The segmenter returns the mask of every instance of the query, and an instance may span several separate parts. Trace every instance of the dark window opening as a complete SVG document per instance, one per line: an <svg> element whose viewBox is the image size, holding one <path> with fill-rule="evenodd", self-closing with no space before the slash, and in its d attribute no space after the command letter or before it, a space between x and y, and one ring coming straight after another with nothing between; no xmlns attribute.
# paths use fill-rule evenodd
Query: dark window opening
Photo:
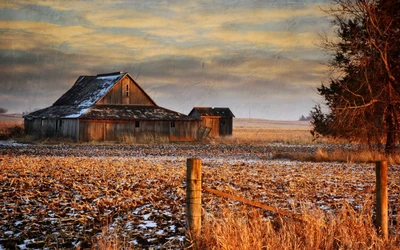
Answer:
<svg viewBox="0 0 400 250"><path fill-rule="evenodd" d="M127 83L126 88L126 95L128 98L129 94L129 86Z"/></svg>
<svg viewBox="0 0 400 250"><path fill-rule="evenodd" d="M140 122L138 121L135 122L135 127L138 128L140 127Z"/></svg>
<svg viewBox="0 0 400 250"><path fill-rule="evenodd" d="M175 128L175 121L171 121L171 125L170 123L171 128Z"/></svg>

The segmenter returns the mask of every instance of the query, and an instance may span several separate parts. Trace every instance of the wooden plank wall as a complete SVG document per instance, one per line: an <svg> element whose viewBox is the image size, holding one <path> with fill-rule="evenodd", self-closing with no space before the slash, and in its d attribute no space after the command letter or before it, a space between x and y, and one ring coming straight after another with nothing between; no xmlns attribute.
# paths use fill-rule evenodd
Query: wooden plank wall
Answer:
<svg viewBox="0 0 400 250"><path fill-rule="evenodd" d="M219 131L219 135L222 136L227 136L232 135L233 127L233 123L232 118L228 117L224 118L220 118L219 124L220 122Z"/></svg>
<svg viewBox="0 0 400 250"><path fill-rule="evenodd" d="M75 119L37 119L29 120L25 119L24 124L25 130L25 134L32 135L39 138L62 137L69 137L74 140L77 140L77 131L78 125L77 127L78 121Z"/></svg>
<svg viewBox="0 0 400 250"><path fill-rule="evenodd" d="M79 133L80 141L84 142L95 141L109 141L133 143L159 143L173 141L192 141L197 140L197 135L200 123L199 121L175 121L175 128L171 127L171 121L139 121L139 127L136 127L136 121L116 122L101 120L94 120L90 121L86 120L87 121L80 121L79 126Z"/></svg>
<svg viewBox="0 0 400 250"><path fill-rule="evenodd" d="M210 117L212 116L204 117L204 116L200 119L202 119L202 125L206 127L210 127L211 129L209 136L213 137L217 137L220 136L220 132L219 117Z"/></svg>
<svg viewBox="0 0 400 250"><path fill-rule="evenodd" d="M123 104L144 105L153 105L150 99L146 95L129 77L125 76L124 78L119 81L119 83L114 86L97 104ZM126 95L126 85L129 85L128 89L129 91L128 98Z"/></svg>

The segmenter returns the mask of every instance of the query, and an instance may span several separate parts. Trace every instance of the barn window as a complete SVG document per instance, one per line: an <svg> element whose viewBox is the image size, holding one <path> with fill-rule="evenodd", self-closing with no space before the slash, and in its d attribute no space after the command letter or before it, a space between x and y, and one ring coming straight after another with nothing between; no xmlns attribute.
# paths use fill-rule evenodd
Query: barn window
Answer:
<svg viewBox="0 0 400 250"><path fill-rule="evenodd" d="M172 127L170 128L175 128L175 121L171 121L170 125Z"/></svg>
<svg viewBox="0 0 400 250"><path fill-rule="evenodd" d="M63 127L62 126L62 120L59 120L59 128Z"/></svg>
<svg viewBox="0 0 400 250"><path fill-rule="evenodd" d="M130 96L129 95L129 84L127 84L126 87L126 97Z"/></svg>
<svg viewBox="0 0 400 250"><path fill-rule="evenodd" d="M135 122L135 127L138 128L140 127L140 122L138 121Z"/></svg>

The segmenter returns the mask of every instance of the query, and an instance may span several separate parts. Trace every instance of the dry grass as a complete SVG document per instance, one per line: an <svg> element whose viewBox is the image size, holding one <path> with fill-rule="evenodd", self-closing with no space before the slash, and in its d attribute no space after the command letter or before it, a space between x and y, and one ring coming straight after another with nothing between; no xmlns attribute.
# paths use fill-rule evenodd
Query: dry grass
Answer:
<svg viewBox="0 0 400 250"><path fill-rule="evenodd" d="M299 152L293 152L275 153L272 158L275 159L284 159L300 161L327 162L334 162L357 163L371 163L377 161L386 160L390 164L400 164L400 155L385 156L385 154L378 152L372 152L366 149L351 149L344 147L346 148L326 149L318 148L311 153L307 152L297 151Z"/></svg>
<svg viewBox="0 0 400 250"><path fill-rule="evenodd" d="M19 138L23 136L24 132L24 126L22 122L8 121L1 121L0 124L0 140L7 140L11 138Z"/></svg>
<svg viewBox="0 0 400 250"><path fill-rule="evenodd" d="M212 141L215 143L243 144L250 145L260 145L270 143L292 144L296 145L305 144L303 145L311 144L315 144L321 140L314 142L309 130L303 129L290 129L268 128L261 128L241 127L237 127L239 128L234 128L232 136L223 137L219 138L214 138Z"/></svg>
<svg viewBox="0 0 400 250"><path fill-rule="evenodd" d="M252 210L248 208L236 210L230 209L223 210L220 215L216 216L208 214L205 218L203 225L203 232L198 241L198 249L211 249L215 250L224 249L241 249L245 250L268 249L398 249L400 240L397 236L393 236L386 242L378 235L372 222L372 208L371 203L364 204L362 211L356 211L349 205L344 205L339 213L335 215L325 213L320 210L304 210L302 217L306 222L292 220L279 217L271 218L267 218L258 210Z"/></svg>

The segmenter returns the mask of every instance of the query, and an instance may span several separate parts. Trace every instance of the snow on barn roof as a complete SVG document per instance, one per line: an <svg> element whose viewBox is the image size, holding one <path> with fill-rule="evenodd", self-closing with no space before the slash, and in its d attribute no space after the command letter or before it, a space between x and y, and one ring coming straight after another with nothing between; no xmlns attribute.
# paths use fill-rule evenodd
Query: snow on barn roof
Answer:
<svg viewBox="0 0 400 250"><path fill-rule="evenodd" d="M77 118L86 112L108 92L118 81L128 73L116 72L114 73L106 74L102 74L94 76L80 76L72 87L64 94L50 107L33 112L25 116L26 119L43 118L43 119L50 118Z"/></svg>
<svg viewBox="0 0 400 250"><path fill-rule="evenodd" d="M189 116L194 114L195 110L201 116L210 116L229 117L235 117L229 108L213 107L194 107L190 113L189 112Z"/></svg>
<svg viewBox="0 0 400 250"><path fill-rule="evenodd" d="M195 120L194 118L181 113L157 106L147 106L125 105L97 105L90 109L87 113L83 114L80 118L87 119L101 119L108 120L106 119L131 120Z"/></svg>
<svg viewBox="0 0 400 250"><path fill-rule="evenodd" d="M65 118L76 118L78 117L89 109L88 107L81 107L73 105L54 106L54 105L49 107L35 111L24 116L24 118L29 119L27 120L34 119L40 119Z"/></svg>
<svg viewBox="0 0 400 250"><path fill-rule="evenodd" d="M82 107L89 107L93 105L97 102L127 73L116 73L108 75L86 76L80 76L72 87L53 104L54 106L75 105Z"/></svg>

